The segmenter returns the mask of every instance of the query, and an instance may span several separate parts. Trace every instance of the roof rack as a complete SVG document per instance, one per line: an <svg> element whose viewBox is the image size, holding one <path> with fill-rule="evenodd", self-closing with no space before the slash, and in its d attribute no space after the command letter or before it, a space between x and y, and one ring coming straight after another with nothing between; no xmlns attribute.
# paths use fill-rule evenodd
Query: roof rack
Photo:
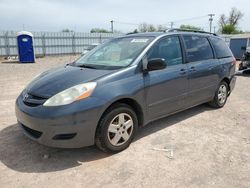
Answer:
<svg viewBox="0 0 250 188"><path fill-rule="evenodd" d="M163 32L190 32L199 33L208 34L212 35L217 36L217 34L203 31L188 29L183 29L175 28L171 28L173 29L168 29Z"/></svg>

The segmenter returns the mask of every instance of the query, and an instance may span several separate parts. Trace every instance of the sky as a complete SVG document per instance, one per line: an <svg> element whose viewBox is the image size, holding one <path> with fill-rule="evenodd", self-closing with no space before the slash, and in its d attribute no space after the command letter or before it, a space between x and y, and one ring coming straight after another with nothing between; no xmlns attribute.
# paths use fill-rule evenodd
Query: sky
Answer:
<svg viewBox="0 0 250 188"><path fill-rule="evenodd" d="M170 22L174 22L174 27L178 27L182 24L188 24L200 27L207 31L209 30L208 14L212 13L215 14L213 24L218 30L218 22L219 16L223 13L227 15L232 7L235 7L245 14L239 25L240 30L250 31L250 13L249 9L250 5L250 0L170 0L0 0L0 30L13 30L17 31L21 30L34 31L60 31L67 28L79 32L89 32L93 28L102 28L110 30L111 25L110 21L114 19L114 29L123 32L130 32L137 28L140 23L161 24L170 27Z"/></svg>

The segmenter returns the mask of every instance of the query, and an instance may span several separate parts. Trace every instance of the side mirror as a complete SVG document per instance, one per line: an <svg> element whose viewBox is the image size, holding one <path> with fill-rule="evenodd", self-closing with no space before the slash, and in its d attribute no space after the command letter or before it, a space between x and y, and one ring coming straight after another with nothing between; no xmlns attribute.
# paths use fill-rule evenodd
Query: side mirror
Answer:
<svg viewBox="0 0 250 188"><path fill-rule="evenodd" d="M157 59L150 59L147 64L146 69L146 71L150 71L159 70L165 69L167 65L164 59L160 58L155 58Z"/></svg>

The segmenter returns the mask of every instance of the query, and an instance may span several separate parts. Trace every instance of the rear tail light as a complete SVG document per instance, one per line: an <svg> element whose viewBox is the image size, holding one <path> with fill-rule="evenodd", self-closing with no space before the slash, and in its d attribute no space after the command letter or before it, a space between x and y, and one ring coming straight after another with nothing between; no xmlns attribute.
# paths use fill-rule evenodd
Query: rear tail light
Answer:
<svg viewBox="0 0 250 188"><path fill-rule="evenodd" d="M236 62L235 56L232 62L232 65L236 65L237 61Z"/></svg>

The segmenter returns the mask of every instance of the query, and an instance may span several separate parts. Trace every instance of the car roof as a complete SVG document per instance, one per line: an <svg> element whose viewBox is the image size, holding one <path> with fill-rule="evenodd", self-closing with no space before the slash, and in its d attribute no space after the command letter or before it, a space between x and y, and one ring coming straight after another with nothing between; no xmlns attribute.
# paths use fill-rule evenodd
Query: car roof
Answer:
<svg viewBox="0 0 250 188"><path fill-rule="evenodd" d="M212 33L200 32L184 31L172 31L174 32L170 31L172 32L150 32L140 33L136 33L128 34L122 37L155 37L171 35L176 34L185 35L189 35L204 36L208 36L219 37L217 36L216 35Z"/></svg>

